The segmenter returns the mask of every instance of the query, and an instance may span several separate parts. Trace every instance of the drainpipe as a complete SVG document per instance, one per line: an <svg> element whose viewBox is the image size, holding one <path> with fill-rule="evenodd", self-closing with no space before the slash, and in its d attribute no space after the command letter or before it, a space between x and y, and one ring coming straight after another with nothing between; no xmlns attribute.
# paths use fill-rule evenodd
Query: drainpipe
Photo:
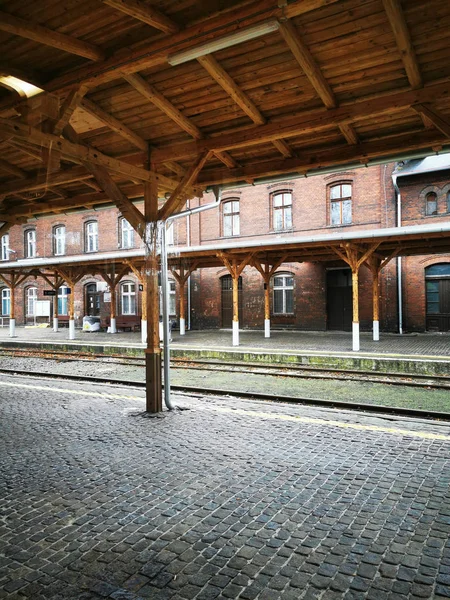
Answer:
<svg viewBox="0 0 450 600"><path fill-rule="evenodd" d="M191 278L189 275L187 282L187 326L189 332L191 328ZM191 218L188 214L186 225L186 237L187 247L190 247L190 239L191 235L190 232ZM187 208L190 209L190 199L187 202Z"/></svg>
<svg viewBox="0 0 450 600"><path fill-rule="evenodd" d="M398 318L399 334L403 335L403 308L402 285L402 257L397 257L397 286L398 308ZM394 187L396 194L396 226L400 228L402 225L401 200L401 195L400 190L397 183L398 174L393 174L392 179Z"/></svg>
<svg viewBox="0 0 450 600"><path fill-rule="evenodd" d="M212 189L216 197L215 202L184 211L169 217L164 221L158 221L161 245L161 280L163 307L163 354L164 376L164 398L166 406L169 410L173 410L174 406L171 401L170 394L170 341L169 312L168 272L168 261L166 241L166 228L168 224L177 219L218 207L221 201L221 191L220 187L216 186Z"/></svg>

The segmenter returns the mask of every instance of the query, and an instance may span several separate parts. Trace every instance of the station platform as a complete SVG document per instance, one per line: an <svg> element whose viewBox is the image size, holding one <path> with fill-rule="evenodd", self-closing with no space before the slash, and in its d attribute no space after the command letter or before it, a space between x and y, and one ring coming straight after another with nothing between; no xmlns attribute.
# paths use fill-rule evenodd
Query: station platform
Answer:
<svg viewBox="0 0 450 600"><path fill-rule="evenodd" d="M371 332L361 332L361 351L353 352L351 333L337 332L272 331L270 338L265 338L263 331L240 331L240 346L232 346L232 335L230 330L203 330L199 331L187 331L183 337L177 331L173 331L170 345L172 357L191 359L203 358L224 361L239 361L296 364L332 367L346 369L350 368L388 372L446 375L450 375L450 333L381 334L378 342L373 341ZM67 327L55 332L50 328L16 327L16 338L9 338L9 328L0 328L0 347L23 347L90 352L101 354L118 354L143 355L144 349L140 332L121 332L114 334L76 330L76 340L70 340Z"/></svg>

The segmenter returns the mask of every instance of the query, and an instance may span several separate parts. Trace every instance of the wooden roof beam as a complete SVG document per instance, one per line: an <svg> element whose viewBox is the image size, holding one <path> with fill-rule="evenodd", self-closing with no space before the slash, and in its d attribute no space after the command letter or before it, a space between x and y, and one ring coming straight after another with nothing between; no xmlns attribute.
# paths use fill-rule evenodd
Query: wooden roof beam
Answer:
<svg viewBox="0 0 450 600"><path fill-rule="evenodd" d="M129 75L124 75L124 79L142 95L163 112L172 120L180 126L183 130L196 139L200 139L204 137L199 129L186 117L168 100L150 84L138 74L133 74Z"/></svg>
<svg viewBox="0 0 450 600"><path fill-rule="evenodd" d="M87 173L84 167L73 167L73 168L60 171L57 173L52 174L48 178L47 173L43 174L28 174L26 179L20 178L20 181L13 181L0 185L0 195L6 195L15 194L27 191L34 191L51 187L88 179L92 177L91 173Z"/></svg>
<svg viewBox="0 0 450 600"><path fill-rule="evenodd" d="M135 146L144 151L148 151L148 143L143 138L133 131L118 119L87 98L84 98L81 103L81 108L96 118L113 131Z"/></svg>
<svg viewBox="0 0 450 600"><path fill-rule="evenodd" d="M72 90L64 102L61 108L59 117L55 124L54 124L52 133L60 136L64 128L69 122L75 110L88 90L87 86L81 85Z"/></svg>
<svg viewBox="0 0 450 600"><path fill-rule="evenodd" d="M413 89L417 89L423 86L422 76L421 76L415 52L405 18L401 7L400 0L382 0L385 11L392 29L394 33L396 42L404 65L409 82Z"/></svg>
<svg viewBox="0 0 450 600"><path fill-rule="evenodd" d="M353 145L357 144L359 143L359 139L357 134L352 124L348 123L345 124L341 124L340 123L339 128L341 132L347 141L348 144Z"/></svg>
<svg viewBox="0 0 450 600"><path fill-rule="evenodd" d="M447 96L448 92L448 83L444 82L417 90L405 90L388 95L373 99L364 99L332 109L319 109L303 112L296 115L281 118L275 123L270 123L252 128L246 128L209 139L172 145L168 148L155 149L152 153L152 160L158 163L167 160L175 160L195 157L200 152L207 150L217 151L228 150L271 142L278 139L283 139L348 124L369 118L375 115L393 114L407 110L413 105L436 101Z"/></svg>
<svg viewBox="0 0 450 600"><path fill-rule="evenodd" d="M27 172L12 164L5 160L1 159L0 160L0 170L13 175L18 178L23 179L24 179L28 176Z"/></svg>
<svg viewBox="0 0 450 600"><path fill-rule="evenodd" d="M204 152L195 162L186 173L182 180L179 184L176 189L158 212L158 220L164 220L176 213L181 208L185 202L184 192L189 187L195 183L201 170L206 163L210 156L210 152Z"/></svg>
<svg viewBox="0 0 450 600"><path fill-rule="evenodd" d="M60 50L96 61L104 60L105 54L99 47L64 34L59 33L37 24L32 24L28 21L4 12L0 11L0 30L32 40L36 42L56 48Z"/></svg>
<svg viewBox="0 0 450 600"><path fill-rule="evenodd" d="M334 108L337 104L334 94L311 53L293 24L289 21L285 21L280 23L279 31L300 66L310 82L327 108Z"/></svg>
<svg viewBox="0 0 450 600"><path fill-rule="evenodd" d="M181 29L177 24L157 9L139 0L100 0L105 4L115 9L147 24L155 28L168 34L175 33Z"/></svg>
<svg viewBox="0 0 450 600"><path fill-rule="evenodd" d="M434 127L440 131L448 138L450 138L450 120L446 117L439 114L439 112L432 108L432 106L428 104L417 104L412 107L419 114L427 119L432 123Z"/></svg>

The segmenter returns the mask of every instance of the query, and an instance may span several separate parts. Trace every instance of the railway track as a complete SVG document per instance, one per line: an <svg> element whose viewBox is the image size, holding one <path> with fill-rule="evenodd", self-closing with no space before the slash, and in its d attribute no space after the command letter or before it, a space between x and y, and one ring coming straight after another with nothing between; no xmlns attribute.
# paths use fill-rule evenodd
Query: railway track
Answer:
<svg viewBox="0 0 450 600"><path fill-rule="evenodd" d="M360 381L410 387L433 389L450 389L450 375L446 376L366 371L351 369L339 369L319 367L304 365L292 365L243 362L222 362L210 360L171 358L171 364L173 369L200 370L216 372L242 372L265 376L292 378L347 380ZM145 367L145 357L129 357L125 355L109 355L80 352L75 353L63 351L11 349L0 348L0 356L7 356L19 358L29 357L67 362L73 361L80 362L97 362L127 366Z"/></svg>

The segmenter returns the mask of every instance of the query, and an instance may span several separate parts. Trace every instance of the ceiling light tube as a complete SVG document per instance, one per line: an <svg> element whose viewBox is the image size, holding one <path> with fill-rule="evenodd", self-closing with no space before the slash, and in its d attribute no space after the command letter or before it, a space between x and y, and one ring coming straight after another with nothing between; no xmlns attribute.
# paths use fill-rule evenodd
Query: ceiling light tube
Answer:
<svg viewBox="0 0 450 600"><path fill-rule="evenodd" d="M279 29L279 23L275 20L271 20L246 29L240 30L228 35L212 40L194 48L168 56L168 63L172 66L176 66L206 55L262 36L275 31Z"/></svg>

